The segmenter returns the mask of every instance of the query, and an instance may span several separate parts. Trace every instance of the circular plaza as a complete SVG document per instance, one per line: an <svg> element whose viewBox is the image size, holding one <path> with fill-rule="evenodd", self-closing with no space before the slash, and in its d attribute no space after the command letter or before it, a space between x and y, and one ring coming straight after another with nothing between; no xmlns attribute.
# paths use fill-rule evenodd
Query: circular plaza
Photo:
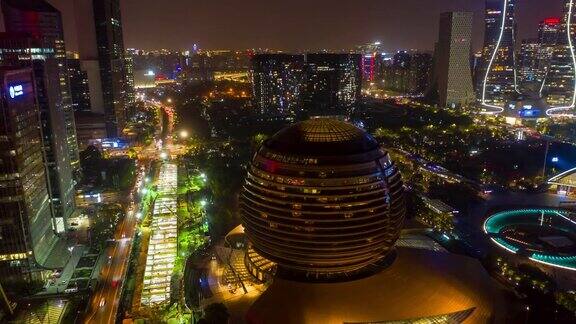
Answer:
<svg viewBox="0 0 576 324"><path fill-rule="evenodd" d="M531 209L518 209L502 211L494 214L487 218L483 225L483 229L493 243L499 247L511 253L527 257L533 261L555 267L576 271L576 214L564 210L541 208L533 208Z"/></svg>

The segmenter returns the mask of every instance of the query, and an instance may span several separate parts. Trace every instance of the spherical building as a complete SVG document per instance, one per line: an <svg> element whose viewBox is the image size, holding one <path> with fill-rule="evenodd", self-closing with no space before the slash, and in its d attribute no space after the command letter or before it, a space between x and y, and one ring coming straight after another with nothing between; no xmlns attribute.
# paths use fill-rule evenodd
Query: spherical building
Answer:
<svg viewBox="0 0 576 324"><path fill-rule="evenodd" d="M295 275L320 278L332 278L362 271L384 259L398 237L404 215L403 189L399 173L385 150L380 147L375 139L360 129L350 124L333 119L317 118L298 123L281 131L264 143L255 156L250 166L241 199L242 220L253 249L260 255L278 264L278 270Z"/></svg>
<svg viewBox="0 0 576 324"><path fill-rule="evenodd" d="M241 215L248 247L244 257L246 270L268 284L251 303L240 302L233 307L247 307L243 313L245 322L290 324L311 323L386 323L390 322L473 323L502 322L499 296L488 275L477 260L464 256L451 254L429 238L415 241L405 239L410 231L403 232L399 242L404 215L403 185L397 169L387 153L370 135L350 124L331 119L322 118L305 121L284 129L263 144L253 158L240 199ZM243 232L239 227L228 238Z"/></svg>

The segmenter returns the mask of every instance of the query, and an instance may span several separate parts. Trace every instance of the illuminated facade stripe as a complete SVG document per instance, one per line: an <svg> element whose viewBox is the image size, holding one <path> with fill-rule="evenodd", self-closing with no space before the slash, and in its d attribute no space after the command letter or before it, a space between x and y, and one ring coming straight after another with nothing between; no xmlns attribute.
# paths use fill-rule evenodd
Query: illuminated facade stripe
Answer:
<svg viewBox="0 0 576 324"><path fill-rule="evenodd" d="M552 184L552 182L555 182L565 175L576 172L576 168L572 168L557 175L549 179L548 182L550 184Z"/></svg>
<svg viewBox="0 0 576 324"><path fill-rule="evenodd" d="M574 82L574 86L572 100L571 104L568 106L557 107L553 107L547 110L546 114L551 117L572 117L575 115L572 113L556 113L556 112L573 109L576 105L576 54L574 50L574 47L571 34L572 25L572 21L573 5L574 0L569 0L569 6L566 24L566 34L568 42L572 62Z"/></svg>
<svg viewBox="0 0 576 324"><path fill-rule="evenodd" d="M493 108L499 110L495 113L503 112L504 111L503 107L492 105L486 103L486 89L488 77L498 51L500 47L506 25L507 14L508 0L504 0L504 4L502 14L502 22L498 39L485 73L483 84L481 104L486 107ZM514 77L515 85L516 88L516 77Z"/></svg>
<svg viewBox="0 0 576 324"><path fill-rule="evenodd" d="M541 263L547 265L554 267L560 268L573 271L576 271L576 269L571 267L561 265L549 262L544 261L531 257L529 257L529 259L535 262Z"/></svg>

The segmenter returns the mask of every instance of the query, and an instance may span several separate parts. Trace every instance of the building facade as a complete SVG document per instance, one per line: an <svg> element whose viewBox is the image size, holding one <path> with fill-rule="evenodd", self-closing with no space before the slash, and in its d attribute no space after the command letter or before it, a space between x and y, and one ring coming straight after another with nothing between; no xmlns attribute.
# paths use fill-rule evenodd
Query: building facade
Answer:
<svg viewBox="0 0 576 324"><path fill-rule="evenodd" d="M122 132L126 125L127 115L127 106L131 97L127 93L128 83L126 78L125 53L122 30L122 24L119 0L79 0L74 2L76 19L79 37L79 52L82 68L87 74L88 78L92 112L105 115L107 137L112 138L122 136Z"/></svg>
<svg viewBox="0 0 576 324"><path fill-rule="evenodd" d="M551 115L571 113L576 104L576 53L574 48L576 39L575 35L576 31L576 9L574 0L565 0L564 7L564 14L559 27L558 40L551 57L547 74L542 86L542 95L552 108L548 110L548 114Z"/></svg>
<svg viewBox="0 0 576 324"><path fill-rule="evenodd" d="M74 166L71 162L68 146L67 126L64 106L61 89L60 60L54 56L55 50L52 46L52 42L44 38L35 38L21 34L2 33L0 37L0 63L4 65L30 68L33 72L41 125L41 135L44 164L46 171L50 200L57 231L64 232L67 227L67 219L75 213L74 195L75 182L73 177L74 171ZM76 141L76 134L73 139Z"/></svg>
<svg viewBox="0 0 576 324"><path fill-rule="evenodd" d="M42 38L49 42L54 51L53 57L57 62L58 72L58 83L60 87L61 109L64 116L64 121L69 158L74 174L78 174L80 169L79 154L76 135L76 130L71 95L70 85L66 63L66 49L64 41L64 33L61 13L47 2L43 0L6 0L2 2L2 7L6 32L13 33L26 33L33 37Z"/></svg>
<svg viewBox="0 0 576 324"><path fill-rule="evenodd" d="M425 93L430 86L432 67L433 64L432 55L428 53L416 52L400 51L393 56L392 64L383 68L383 83L385 89L395 91L407 95L421 95Z"/></svg>
<svg viewBox="0 0 576 324"><path fill-rule="evenodd" d="M295 116L301 108L301 86L303 79L303 72L304 58L302 55L280 54L257 54L252 57L252 80L254 99L259 113L263 115L276 116Z"/></svg>
<svg viewBox="0 0 576 324"><path fill-rule="evenodd" d="M0 71L0 113L2 117L0 124L0 184L0 220L0 280L5 288L34 282L41 277L41 269L48 261L50 253L59 240L54 231L43 158L42 138L38 108L36 104L34 75L31 69L17 69L2 67Z"/></svg>
<svg viewBox="0 0 576 324"><path fill-rule="evenodd" d="M473 14L469 12L447 12L440 15L439 36L435 54L435 61L434 82L433 87L437 92L439 105L443 107L455 107L469 104L474 101L474 93L471 68L470 64L471 50L472 24Z"/></svg>
<svg viewBox="0 0 576 324"><path fill-rule="evenodd" d="M359 101L361 96L362 76L361 64L362 56L358 54L314 53L305 54L304 76L305 80L302 91L303 99L303 107L307 115L338 115L347 114L354 110L355 106Z"/></svg>
<svg viewBox="0 0 576 324"><path fill-rule="evenodd" d="M81 65L81 61L77 58L68 58L67 61L68 73L70 81L71 89L72 101L72 105L75 112L83 111L87 112L91 111L90 100L90 92L88 79L88 75L86 71L82 70Z"/></svg>
<svg viewBox="0 0 576 324"><path fill-rule="evenodd" d="M518 89L517 82L517 71L515 53L516 31L515 13L516 5L516 0L486 0L485 15L485 26L484 43L480 76L478 80L477 90L478 98L481 104L487 107L499 109L503 107L509 99L515 95Z"/></svg>
<svg viewBox="0 0 576 324"><path fill-rule="evenodd" d="M550 17L543 20L539 23L538 34L538 44L539 48L538 59L538 81L542 83L547 76L550 67L551 59L560 37L561 18L555 17Z"/></svg>
<svg viewBox="0 0 576 324"><path fill-rule="evenodd" d="M541 52L540 48L540 44L537 39L524 39L521 44L520 51L518 57L518 80L520 84L525 85L528 83L537 82L540 80L541 73L540 68L540 56Z"/></svg>

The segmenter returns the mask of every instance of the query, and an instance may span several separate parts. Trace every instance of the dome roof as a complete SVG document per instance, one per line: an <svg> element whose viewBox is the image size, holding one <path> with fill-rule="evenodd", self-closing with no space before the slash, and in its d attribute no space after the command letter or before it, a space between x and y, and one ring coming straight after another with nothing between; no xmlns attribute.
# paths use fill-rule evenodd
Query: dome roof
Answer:
<svg viewBox="0 0 576 324"><path fill-rule="evenodd" d="M321 118L298 123L279 132L265 143L253 158L240 199L241 215L246 234L255 251L262 256L278 264L278 271L303 274L307 277L322 277L349 276L383 260L398 237L404 215L403 188L399 173L389 156L370 135L350 124L332 119Z"/></svg>
<svg viewBox="0 0 576 324"><path fill-rule="evenodd" d="M469 257L449 253L407 248L398 248L398 257L391 266L376 274L361 279L344 282L322 283L298 282L276 278L263 294L252 304L246 316L247 323L276 323L280 324L305 323L410 323L414 322L455 323L478 323L503 322L506 308L501 292L497 290L491 279L478 261Z"/></svg>
<svg viewBox="0 0 576 324"><path fill-rule="evenodd" d="M373 150L378 147L377 141L367 133L351 124L330 118L314 118L293 125L284 129L279 132L266 142L265 146L269 149L280 153L291 154L312 154L320 156L325 155L337 155L358 154Z"/></svg>

